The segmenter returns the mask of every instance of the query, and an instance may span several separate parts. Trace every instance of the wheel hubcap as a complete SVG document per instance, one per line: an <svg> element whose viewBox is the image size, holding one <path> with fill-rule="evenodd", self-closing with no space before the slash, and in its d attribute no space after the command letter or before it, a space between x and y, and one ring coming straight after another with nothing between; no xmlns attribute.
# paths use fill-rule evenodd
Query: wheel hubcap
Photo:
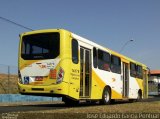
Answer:
<svg viewBox="0 0 160 119"><path fill-rule="evenodd" d="M108 91L105 91L105 93L104 98L107 103L109 100L109 95Z"/></svg>

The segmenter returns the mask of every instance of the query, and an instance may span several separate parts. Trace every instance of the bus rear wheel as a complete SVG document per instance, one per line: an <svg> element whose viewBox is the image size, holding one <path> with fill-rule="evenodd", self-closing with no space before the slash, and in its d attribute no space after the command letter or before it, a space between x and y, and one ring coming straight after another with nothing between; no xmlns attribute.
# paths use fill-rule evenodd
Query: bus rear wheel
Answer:
<svg viewBox="0 0 160 119"><path fill-rule="evenodd" d="M111 103L111 90L109 88L105 88L102 95L102 101L101 99L100 103L103 104L107 105Z"/></svg>
<svg viewBox="0 0 160 119"><path fill-rule="evenodd" d="M137 101L141 101L142 99L142 91L140 90L139 89L138 94Z"/></svg>

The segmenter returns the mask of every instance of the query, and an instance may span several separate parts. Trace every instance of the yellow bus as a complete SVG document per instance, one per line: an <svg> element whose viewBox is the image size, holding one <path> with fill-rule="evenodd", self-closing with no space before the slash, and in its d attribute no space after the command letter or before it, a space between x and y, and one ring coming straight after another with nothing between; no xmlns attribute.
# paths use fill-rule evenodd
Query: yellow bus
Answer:
<svg viewBox="0 0 160 119"><path fill-rule="evenodd" d="M27 95L35 95L57 97L62 97L62 99L66 104L77 103L80 101L93 102L98 101L103 104L109 104L113 101L118 100L128 100L132 101L144 98L147 98L148 93L148 85L147 66L143 64L129 58L123 55L97 44L89 40L79 36L69 31L62 29L47 29L45 30L38 30L22 33L20 36L18 63L19 68L18 71L19 78L18 81L19 93Z"/></svg>

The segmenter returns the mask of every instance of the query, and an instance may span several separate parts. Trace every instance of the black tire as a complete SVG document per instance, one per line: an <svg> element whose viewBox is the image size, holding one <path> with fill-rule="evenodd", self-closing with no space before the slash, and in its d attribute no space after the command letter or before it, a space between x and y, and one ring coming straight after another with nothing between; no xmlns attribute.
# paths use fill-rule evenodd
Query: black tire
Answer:
<svg viewBox="0 0 160 119"><path fill-rule="evenodd" d="M111 90L109 88L105 88L102 95L102 100L99 102L102 104L107 105L111 103Z"/></svg>
<svg viewBox="0 0 160 119"><path fill-rule="evenodd" d="M142 100L142 92L140 91L138 91L138 95L137 100L138 102Z"/></svg>

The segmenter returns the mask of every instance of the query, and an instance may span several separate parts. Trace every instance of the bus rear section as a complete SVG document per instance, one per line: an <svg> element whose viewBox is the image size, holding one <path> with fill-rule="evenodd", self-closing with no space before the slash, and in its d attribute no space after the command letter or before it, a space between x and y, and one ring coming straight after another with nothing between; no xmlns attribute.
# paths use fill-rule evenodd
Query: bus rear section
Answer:
<svg viewBox="0 0 160 119"><path fill-rule="evenodd" d="M70 70L67 70L70 64L70 59L69 57L67 41L64 40L65 32L62 30L41 30L39 31L34 31L22 34L20 39L19 52L19 82L18 80L19 92L22 94L34 95L49 96L59 96L68 95L68 74Z"/></svg>

